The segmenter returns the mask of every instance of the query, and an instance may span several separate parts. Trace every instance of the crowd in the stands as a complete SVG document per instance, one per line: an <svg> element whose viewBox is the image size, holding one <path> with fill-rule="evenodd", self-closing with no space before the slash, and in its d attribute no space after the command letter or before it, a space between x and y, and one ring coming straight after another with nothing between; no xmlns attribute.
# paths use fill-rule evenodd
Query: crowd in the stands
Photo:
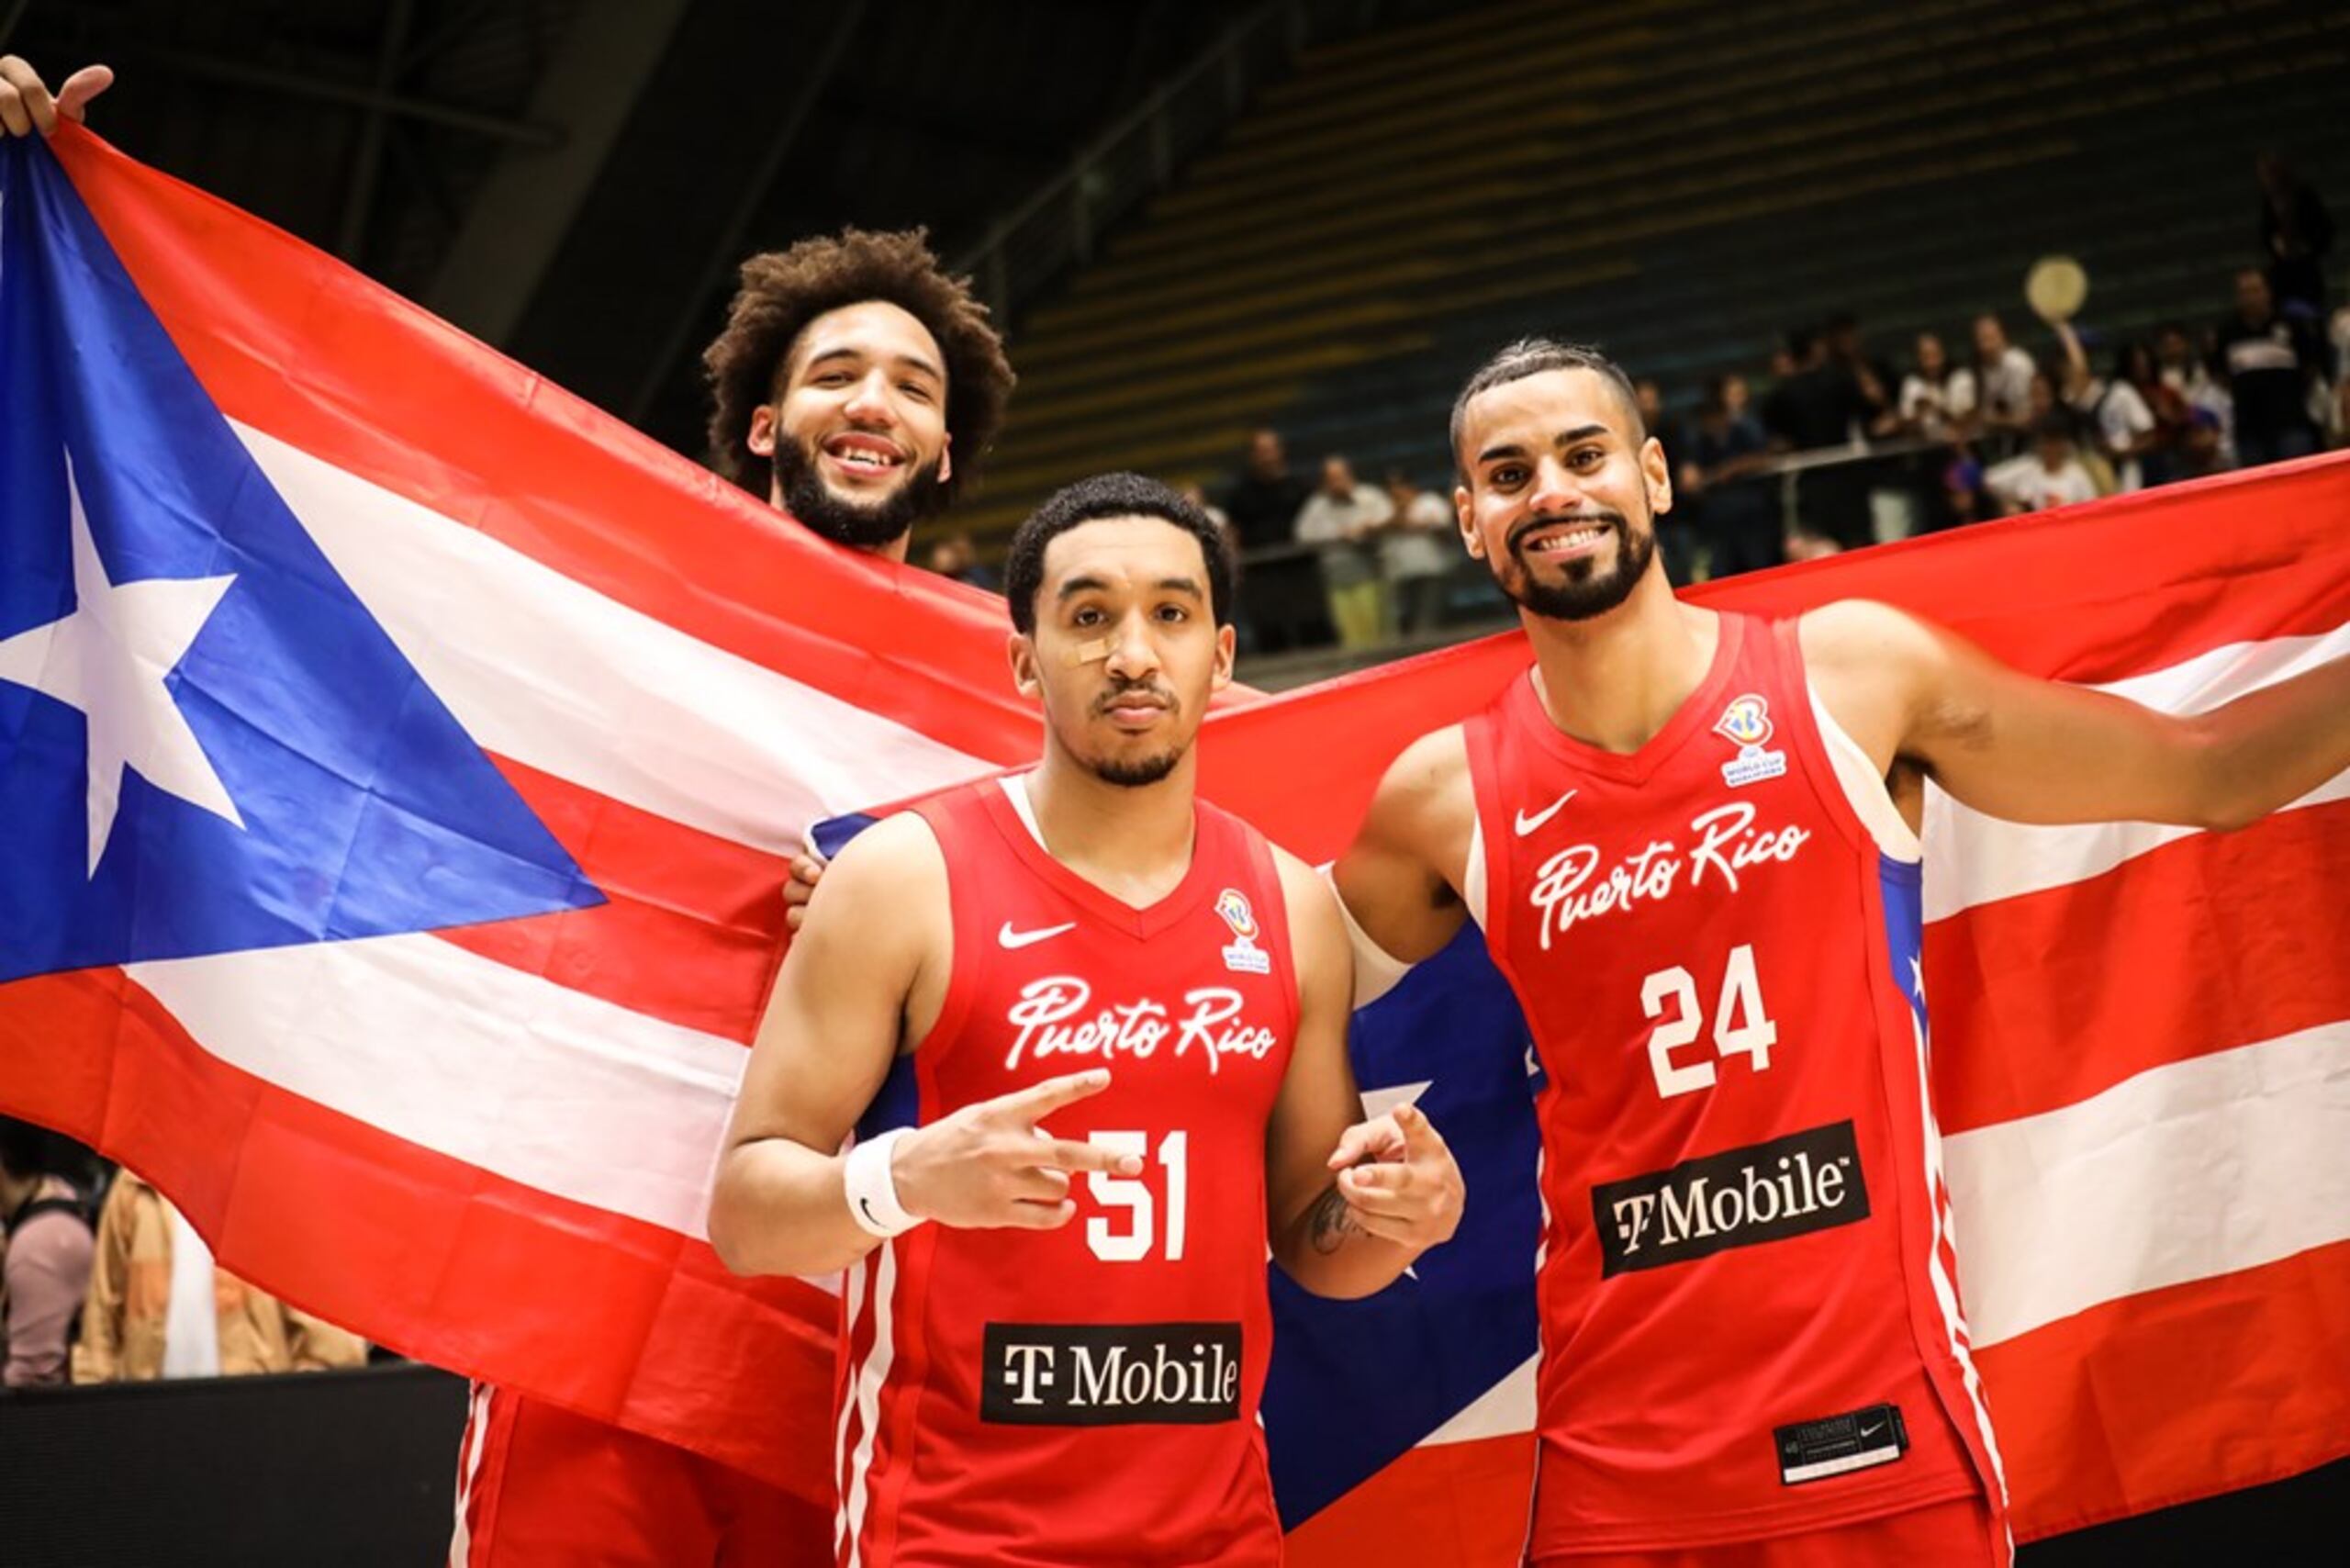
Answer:
<svg viewBox="0 0 2350 1568"><path fill-rule="evenodd" d="M2232 306L2205 323L2168 322L2149 332L2118 334L2052 311L2025 343L1998 314L1979 314L1956 337L1921 330L1897 368L1848 314L1788 332L1756 376L1719 373L1695 389L1638 382L1639 410L1673 467L1676 504L1659 522L1659 546L1675 582L1725 576L1865 544L2302 455L2350 442L2350 305L2332 310L2326 283L2334 228L2322 199L2277 158L2258 161L2260 263L2233 274ZM1343 454L1325 455L1315 475L1292 462L1278 431L1256 431L1235 476L1210 497L1250 566L1242 634L1260 653L1331 644L1351 650L1434 633L1446 620L1494 615L1498 601L1454 543L1449 477L1428 473L1427 489L1400 469L1368 483Z"/></svg>

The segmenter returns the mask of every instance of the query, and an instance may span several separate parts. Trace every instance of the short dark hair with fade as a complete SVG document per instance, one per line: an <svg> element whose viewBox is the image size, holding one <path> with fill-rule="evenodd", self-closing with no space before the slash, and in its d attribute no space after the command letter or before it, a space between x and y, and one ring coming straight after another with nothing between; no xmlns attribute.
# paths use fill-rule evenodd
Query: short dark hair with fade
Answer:
<svg viewBox="0 0 2350 1568"><path fill-rule="evenodd" d="M1494 387L1553 371L1585 369L1612 383L1638 442L1647 434L1632 381L1623 368L1595 347L1541 337L1526 337L1506 345L1478 369L1463 386L1453 404L1449 423L1449 442L1458 473L1465 478L1469 466L1460 458L1466 408L1474 398Z"/></svg>
<svg viewBox="0 0 2350 1568"><path fill-rule="evenodd" d="M1128 517L1158 518L1195 536L1206 565L1210 609L1216 625L1230 624L1236 570L1230 545L1222 529L1203 510L1163 483L1131 472L1112 472L1078 480L1050 496L1015 532L1005 560L1005 591L1015 629L1032 634L1036 623L1036 600L1044 583L1044 556L1051 541L1087 521Z"/></svg>
<svg viewBox="0 0 2350 1568"><path fill-rule="evenodd" d="M772 465L744 446L753 411L776 398L789 352L811 321L834 310L874 300L894 304L918 319L940 345L946 378L946 425L953 443L952 477L945 485L950 499L974 481L1002 420L1015 379L999 333L965 277L949 276L928 246L926 230L874 232L850 229L745 260L724 329L702 355L712 403L707 435L710 465L722 476L765 498Z"/></svg>

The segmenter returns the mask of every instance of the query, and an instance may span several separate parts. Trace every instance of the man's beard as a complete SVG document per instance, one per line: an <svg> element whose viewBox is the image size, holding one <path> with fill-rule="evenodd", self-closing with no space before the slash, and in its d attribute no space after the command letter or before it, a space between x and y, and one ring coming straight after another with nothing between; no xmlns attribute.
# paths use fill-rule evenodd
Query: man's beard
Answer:
<svg viewBox="0 0 2350 1568"><path fill-rule="evenodd" d="M913 470L895 490L874 503L863 504L845 499L823 483L810 448L778 431L773 455L774 478L785 510L798 521L828 540L851 548L870 549L892 543L908 532L915 523L944 510L946 499L945 483L939 478L937 460Z"/></svg>
<svg viewBox="0 0 2350 1568"><path fill-rule="evenodd" d="M1158 783L1169 776L1181 761L1183 753L1179 749L1171 749L1156 756L1126 760L1095 760L1089 764L1091 770L1103 782L1121 788L1142 788Z"/></svg>
<svg viewBox="0 0 2350 1568"><path fill-rule="evenodd" d="M1174 771L1184 756L1184 747L1178 745L1157 756L1123 759L1087 759L1086 766L1102 781L1121 788L1143 788L1161 782ZM1136 690L1147 691L1166 702L1166 711L1171 717L1180 711L1180 705L1172 694L1146 681L1117 685L1096 700L1093 712L1105 716L1120 699Z"/></svg>
<svg viewBox="0 0 2350 1568"><path fill-rule="evenodd" d="M1620 512L1600 511L1572 520L1548 519L1527 522L1514 532L1505 547L1516 568L1512 580L1496 577L1505 595L1527 610L1545 619L1570 622L1589 620L1610 611L1627 600L1649 568L1656 550L1652 516L1649 532L1636 533ZM1614 568L1603 572L1589 556L1565 563L1565 581L1554 585L1538 581L1521 543L1524 536L1538 528L1555 525L1562 521L1598 522L1614 532L1618 545Z"/></svg>

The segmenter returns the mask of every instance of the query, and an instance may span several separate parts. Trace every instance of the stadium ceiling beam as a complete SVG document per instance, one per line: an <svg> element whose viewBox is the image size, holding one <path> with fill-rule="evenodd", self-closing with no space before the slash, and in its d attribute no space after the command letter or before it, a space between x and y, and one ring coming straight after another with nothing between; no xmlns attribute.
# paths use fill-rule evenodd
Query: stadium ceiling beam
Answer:
<svg viewBox="0 0 2350 1568"><path fill-rule="evenodd" d="M358 143L354 151L338 231L337 252L346 262L358 265L383 162L389 116L382 106L374 106L364 111ZM391 0L380 44L374 79L375 90L388 96L397 77L415 13L414 0Z"/></svg>
<svg viewBox="0 0 2350 1568"><path fill-rule="evenodd" d="M679 311L622 412L627 420L640 426L702 319L709 290L739 263L741 247L800 133L831 82L867 7L867 0L849 0L836 9L834 21L816 59L797 66L788 108L776 127L755 173L742 185L737 203L717 241L706 252L690 286L682 293Z"/></svg>
<svg viewBox="0 0 2350 1568"><path fill-rule="evenodd" d="M306 73L231 59L168 49L149 50L134 47L114 49L115 57L146 62L183 78L252 88L293 97L331 103L466 131L525 146L551 149L564 144L564 131L547 124L515 119L388 91L372 84L340 82Z"/></svg>
<svg viewBox="0 0 2350 1568"><path fill-rule="evenodd" d="M529 111L532 119L563 128L561 142L547 152L509 151L470 201L467 218L442 261L424 302L436 312L494 344L505 342L517 326L593 186L688 6L688 0L586 0L541 79Z"/></svg>

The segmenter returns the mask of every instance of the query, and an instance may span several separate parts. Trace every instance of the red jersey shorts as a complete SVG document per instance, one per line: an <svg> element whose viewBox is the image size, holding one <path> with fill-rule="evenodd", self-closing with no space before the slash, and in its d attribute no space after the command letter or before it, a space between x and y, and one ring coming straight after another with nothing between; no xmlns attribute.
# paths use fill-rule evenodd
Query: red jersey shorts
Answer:
<svg viewBox="0 0 2350 1568"><path fill-rule="evenodd" d="M1960 1498L1849 1525L1737 1544L1644 1551L1557 1555L1538 1559L1532 1568L2009 1568L2012 1556L2003 1529L1981 1498Z"/></svg>
<svg viewBox="0 0 2350 1568"><path fill-rule="evenodd" d="M452 1568L816 1568L834 1562L832 1512L701 1455L486 1384L476 1383L459 1455L456 1518L449 1561Z"/></svg>

